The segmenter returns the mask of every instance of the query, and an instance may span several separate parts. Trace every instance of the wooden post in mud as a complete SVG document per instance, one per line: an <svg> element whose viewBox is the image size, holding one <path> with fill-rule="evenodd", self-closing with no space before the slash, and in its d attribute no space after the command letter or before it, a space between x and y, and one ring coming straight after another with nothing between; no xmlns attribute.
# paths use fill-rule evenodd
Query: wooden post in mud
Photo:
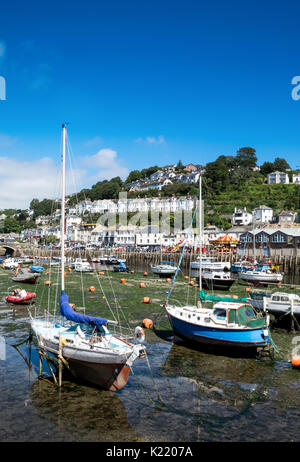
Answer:
<svg viewBox="0 0 300 462"><path fill-rule="evenodd" d="M59 344L58 361L58 386L61 387L62 381L62 346L62 340L60 334L59 337Z"/></svg>

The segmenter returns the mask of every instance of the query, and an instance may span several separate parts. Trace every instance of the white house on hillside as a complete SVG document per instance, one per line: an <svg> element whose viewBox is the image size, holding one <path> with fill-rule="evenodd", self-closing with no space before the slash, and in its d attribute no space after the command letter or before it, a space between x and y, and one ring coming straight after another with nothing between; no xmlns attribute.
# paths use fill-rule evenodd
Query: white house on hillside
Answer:
<svg viewBox="0 0 300 462"><path fill-rule="evenodd" d="M293 174L292 179L293 183L296 184L300 184L300 173L295 173L297 174Z"/></svg>
<svg viewBox="0 0 300 462"><path fill-rule="evenodd" d="M262 205L253 210L252 212L253 222L255 223L259 223L263 224L264 223L268 223L272 221L273 217L273 209L269 207Z"/></svg>
<svg viewBox="0 0 300 462"><path fill-rule="evenodd" d="M251 222L252 224L252 214L247 212L246 208L243 209L243 210L235 208L234 211L232 218L232 224L235 226L242 226L249 225Z"/></svg>
<svg viewBox="0 0 300 462"><path fill-rule="evenodd" d="M287 173L283 172L276 171L269 174L268 175L268 184L289 184L289 177Z"/></svg>

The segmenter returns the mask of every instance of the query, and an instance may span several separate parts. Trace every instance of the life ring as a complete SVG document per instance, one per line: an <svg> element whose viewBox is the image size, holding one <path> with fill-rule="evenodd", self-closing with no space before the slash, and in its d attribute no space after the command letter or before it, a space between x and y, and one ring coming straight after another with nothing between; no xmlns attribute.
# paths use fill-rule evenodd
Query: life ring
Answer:
<svg viewBox="0 0 300 462"><path fill-rule="evenodd" d="M138 338L140 342L143 342L145 339L145 333L142 327L138 326L135 329L135 333L137 340Z"/></svg>

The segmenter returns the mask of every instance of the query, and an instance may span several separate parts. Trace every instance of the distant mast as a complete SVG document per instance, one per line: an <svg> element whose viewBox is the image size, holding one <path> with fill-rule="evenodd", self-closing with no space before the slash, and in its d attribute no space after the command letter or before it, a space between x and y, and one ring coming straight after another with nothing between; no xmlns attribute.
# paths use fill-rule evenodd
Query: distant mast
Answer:
<svg viewBox="0 0 300 462"><path fill-rule="evenodd" d="M65 280L64 276L65 268L65 261L64 257L65 251L64 246L65 248L65 176L66 148L66 127L63 123L62 127L63 131L63 138L62 161L62 186L61 209L61 289L64 290L65 286Z"/></svg>

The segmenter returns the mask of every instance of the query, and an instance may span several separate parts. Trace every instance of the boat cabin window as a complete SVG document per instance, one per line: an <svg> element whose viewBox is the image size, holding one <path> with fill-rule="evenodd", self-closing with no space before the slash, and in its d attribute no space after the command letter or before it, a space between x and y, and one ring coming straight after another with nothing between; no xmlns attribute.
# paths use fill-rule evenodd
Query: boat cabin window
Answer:
<svg viewBox="0 0 300 462"><path fill-rule="evenodd" d="M274 301L280 301L280 297L278 296L273 296L272 299Z"/></svg>
<svg viewBox="0 0 300 462"><path fill-rule="evenodd" d="M285 296L282 296L281 299L281 301L289 301L289 297Z"/></svg>
<svg viewBox="0 0 300 462"><path fill-rule="evenodd" d="M241 325L247 326L249 322L250 321L256 319L256 315L255 312L252 307L248 306L243 306L238 309L237 317L238 319L238 323Z"/></svg>
<svg viewBox="0 0 300 462"><path fill-rule="evenodd" d="M214 308L213 314L218 318L225 319L226 317L226 311L225 309L217 308L215 310Z"/></svg>

